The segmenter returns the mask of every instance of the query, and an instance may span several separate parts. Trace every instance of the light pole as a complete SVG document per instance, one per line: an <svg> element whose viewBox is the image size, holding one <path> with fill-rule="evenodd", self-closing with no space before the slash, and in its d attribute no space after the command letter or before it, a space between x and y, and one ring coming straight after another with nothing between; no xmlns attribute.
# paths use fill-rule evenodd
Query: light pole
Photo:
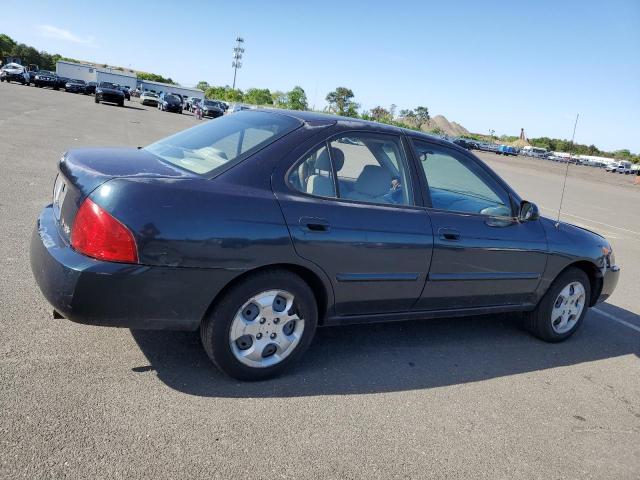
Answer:
<svg viewBox="0 0 640 480"><path fill-rule="evenodd" d="M244 52L244 48L242 46L245 40L241 37L236 37L236 45L233 49L233 59L232 66L234 69L233 89L235 89L237 70L243 66L241 60Z"/></svg>

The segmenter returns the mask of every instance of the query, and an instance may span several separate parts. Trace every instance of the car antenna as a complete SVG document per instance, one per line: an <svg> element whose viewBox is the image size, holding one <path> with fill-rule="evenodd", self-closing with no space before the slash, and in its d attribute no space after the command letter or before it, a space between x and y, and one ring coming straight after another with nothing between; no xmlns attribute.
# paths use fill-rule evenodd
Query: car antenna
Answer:
<svg viewBox="0 0 640 480"><path fill-rule="evenodd" d="M561 199L558 211L557 220L555 226L557 229L560 224L560 218L563 201L565 192L566 184L568 173L570 161L567 161L561 197ZM576 129L579 116L579 112L576 116L571 142L571 148L573 151L573 147Z"/></svg>

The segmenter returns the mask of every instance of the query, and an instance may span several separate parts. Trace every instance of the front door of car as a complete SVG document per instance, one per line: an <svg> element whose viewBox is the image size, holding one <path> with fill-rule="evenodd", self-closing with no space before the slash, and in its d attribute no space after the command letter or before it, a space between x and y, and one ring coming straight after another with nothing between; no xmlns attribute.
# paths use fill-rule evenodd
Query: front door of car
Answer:
<svg viewBox="0 0 640 480"><path fill-rule="evenodd" d="M425 282L432 254L433 236L428 214L414 199L417 171L409 164L400 136L358 131L351 131L320 141L288 161L289 171L275 172L274 189L283 211L297 254L321 267L332 282L335 298L335 313L339 315L370 314L408 311L419 297Z"/></svg>
<svg viewBox="0 0 640 480"><path fill-rule="evenodd" d="M516 219L512 199L506 188L491 171L469 154L415 138L411 140L421 176L431 204L428 210L433 227L434 239L434 251L430 270L423 294L414 308L422 310L456 309L527 304L535 301L535 291L546 265L547 253L546 235L539 221L520 222Z"/></svg>

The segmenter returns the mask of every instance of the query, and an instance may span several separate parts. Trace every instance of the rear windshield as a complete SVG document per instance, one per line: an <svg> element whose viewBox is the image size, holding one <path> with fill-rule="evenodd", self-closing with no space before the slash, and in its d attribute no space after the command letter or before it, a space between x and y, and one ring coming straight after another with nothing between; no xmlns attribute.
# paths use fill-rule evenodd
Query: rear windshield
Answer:
<svg viewBox="0 0 640 480"><path fill-rule="evenodd" d="M244 112L241 114L225 116L181 132L145 147L145 150L172 164L197 174L206 175L230 162L236 162L246 158L270 143L299 127L301 123L296 119L283 115L266 112Z"/></svg>

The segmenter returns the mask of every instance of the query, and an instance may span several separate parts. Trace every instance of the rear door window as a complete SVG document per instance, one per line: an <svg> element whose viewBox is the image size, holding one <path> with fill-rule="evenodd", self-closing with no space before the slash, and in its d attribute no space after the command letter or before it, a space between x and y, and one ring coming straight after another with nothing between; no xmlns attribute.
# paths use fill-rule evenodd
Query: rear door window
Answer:
<svg viewBox="0 0 640 480"><path fill-rule="evenodd" d="M289 172L288 183L295 189L307 194L325 197L333 197L360 202L388 205L414 205L409 171L401 140L398 136L358 132L344 134L318 146L297 163Z"/></svg>

